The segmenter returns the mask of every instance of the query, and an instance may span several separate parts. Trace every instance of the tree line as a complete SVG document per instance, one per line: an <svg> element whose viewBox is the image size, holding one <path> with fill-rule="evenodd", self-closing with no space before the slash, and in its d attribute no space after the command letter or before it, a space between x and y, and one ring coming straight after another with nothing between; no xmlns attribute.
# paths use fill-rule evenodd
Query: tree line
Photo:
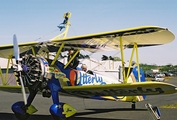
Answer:
<svg viewBox="0 0 177 120"><path fill-rule="evenodd" d="M154 65L144 64L140 63L140 67L142 68L144 72L154 69L157 69L162 72L170 72L176 74L177 74L177 65L168 64L166 65L160 65L152 64ZM102 59L102 61L106 60L121 61L121 58L117 57L115 57L109 56L109 57L105 55L102 55L101 61Z"/></svg>
<svg viewBox="0 0 177 120"><path fill-rule="evenodd" d="M145 64L140 63L140 67L142 68L144 72L154 69L157 69L162 72L170 72L176 74L177 74L177 65L168 64L166 65L160 65L162 66L154 64L153 65ZM102 55L101 60L103 61L108 60L117 61L121 61L121 58L117 57L110 56ZM90 56L88 55L84 55L80 53L78 57L80 59L90 59ZM63 58L68 56L63 56L61 54L62 59Z"/></svg>

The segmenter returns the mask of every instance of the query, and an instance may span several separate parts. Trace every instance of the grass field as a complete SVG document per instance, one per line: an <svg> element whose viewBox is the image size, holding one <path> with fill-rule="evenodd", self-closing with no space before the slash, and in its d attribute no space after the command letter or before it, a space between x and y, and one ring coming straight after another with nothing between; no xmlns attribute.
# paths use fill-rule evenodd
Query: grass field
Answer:
<svg viewBox="0 0 177 120"><path fill-rule="evenodd" d="M159 108L177 108L177 103L173 104L169 105L171 104L162 106Z"/></svg>
<svg viewBox="0 0 177 120"><path fill-rule="evenodd" d="M146 81L151 81L152 78L148 77L146 77ZM165 77L165 80L168 80L172 78L173 77Z"/></svg>

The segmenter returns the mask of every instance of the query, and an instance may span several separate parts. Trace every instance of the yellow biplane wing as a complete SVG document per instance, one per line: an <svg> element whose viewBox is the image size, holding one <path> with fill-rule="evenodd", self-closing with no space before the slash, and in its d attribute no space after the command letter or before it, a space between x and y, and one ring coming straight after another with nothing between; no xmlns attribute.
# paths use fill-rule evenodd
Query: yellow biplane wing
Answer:
<svg viewBox="0 0 177 120"><path fill-rule="evenodd" d="M158 82L133 82L135 83L117 84L108 84L102 85L84 86L63 86L62 88L64 91L65 92L70 94L73 95L85 97L98 96L131 96L146 95L150 95L167 94L171 94L176 92L177 91L177 87L174 85L166 83Z"/></svg>
<svg viewBox="0 0 177 120"><path fill-rule="evenodd" d="M21 86L16 86L18 85L14 86L0 86L0 91L4 91L12 93L21 93L22 91L21 90ZM27 91L28 91L27 87L26 90Z"/></svg>
<svg viewBox="0 0 177 120"><path fill-rule="evenodd" d="M177 86L168 83L158 82L133 82L135 83L117 84L107 84L103 85L81 86L63 86L61 92L65 94L70 94L76 96L84 97L101 96L129 96L148 95L154 95L165 94L169 94L176 93L177 89ZM21 93L21 86L0 86L0 90L3 91L18 93Z"/></svg>
<svg viewBox="0 0 177 120"><path fill-rule="evenodd" d="M13 45L14 44L10 44L8 45L4 45L0 46L0 57L5 58L9 58L10 56L14 56ZM33 49L33 46L35 46L39 44L39 42L27 42L25 43L19 44L20 53L22 53L31 50L29 49Z"/></svg>
<svg viewBox="0 0 177 120"><path fill-rule="evenodd" d="M83 49L82 48L91 52L105 51L114 50L120 49L120 37L123 41L123 44L125 48L132 48L135 42L139 47L151 46L165 44L170 42L174 40L175 37L172 32L171 32L167 29L155 26L141 26L143 27L132 28L120 30L113 31L109 32L105 32L96 34L92 34L83 36L79 36L67 38L60 39L55 37L56 38L51 39L51 42L64 42L65 44L65 46L70 46L79 48Z"/></svg>
<svg viewBox="0 0 177 120"><path fill-rule="evenodd" d="M109 32L105 32L96 34L92 34L88 35L71 37L67 38L61 38L55 37L47 42L40 43L38 42L31 42L27 43L19 44L20 53L24 54L27 53L27 54L31 52L36 54L42 48L44 48L48 50L48 52L56 52L63 42L65 45L62 51L64 51L71 47L87 50L91 52L107 51L120 49L120 39L122 39L122 41L124 48L132 48L134 43L135 43L139 46L137 47L151 46L165 44L170 42L174 40L175 37L173 33L168 30L168 29L155 26L143 26L141 27L132 28L126 29L113 31ZM13 44L9 45L0 46L0 57L7 58L10 56L13 56Z"/></svg>

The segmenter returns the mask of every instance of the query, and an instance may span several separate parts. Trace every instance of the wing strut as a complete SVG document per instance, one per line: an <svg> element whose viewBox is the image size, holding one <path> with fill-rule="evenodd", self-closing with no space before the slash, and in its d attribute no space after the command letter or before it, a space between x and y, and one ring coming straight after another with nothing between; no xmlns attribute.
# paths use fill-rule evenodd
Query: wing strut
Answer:
<svg viewBox="0 0 177 120"><path fill-rule="evenodd" d="M11 61L13 67L13 64L12 55L9 55L8 60L7 67L5 80L5 81L7 85L8 75L10 62Z"/></svg>
<svg viewBox="0 0 177 120"><path fill-rule="evenodd" d="M58 50L56 55L51 64L52 67L55 63L61 52L65 44L63 41L59 49Z"/></svg>
<svg viewBox="0 0 177 120"><path fill-rule="evenodd" d="M136 49L136 61L138 68L138 78L139 82L141 82L140 77L140 72L139 61L138 52L138 48L137 43L133 44L137 47L135 47Z"/></svg>
<svg viewBox="0 0 177 120"><path fill-rule="evenodd" d="M124 83L127 83L128 77L130 76L128 76L130 72L130 67L131 69L132 62L134 55L135 49L136 51L136 63L138 67L138 80L140 83L140 71L139 62L138 51L138 47L137 43L134 43L134 45L130 59L128 70L127 74L125 74L125 67L124 63L125 65L124 54L124 47L123 43L122 36L120 36L120 47L122 62L122 67L123 77Z"/></svg>
<svg viewBox="0 0 177 120"><path fill-rule="evenodd" d="M124 63L125 65L124 58L124 53L123 49L124 51L123 45L122 36L120 36L120 48L122 61L122 67L123 77L124 83L127 83L127 80L125 80L125 66Z"/></svg>
<svg viewBox="0 0 177 120"><path fill-rule="evenodd" d="M128 76L130 72L130 68L131 68L134 55L135 50L136 52L136 63L138 67L138 80L140 83L140 71L139 62L138 51L138 47L137 43L134 43L134 46L132 50L131 57L130 57L128 71L125 79L125 83L127 83L128 77L130 76Z"/></svg>
<svg viewBox="0 0 177 120"><path fill-rule="evenodd" d="M2 69L0 65L0 74L2 81L3 86L6 85L6 82L3 76Z"/></svg>
<svg viewBox="0 0 177 120"><path fill-rule="evenodd" d="M8 77L9 68L10 62L10 60L13 67L13 64L12 55L9 55L8 60L6 72L5 79L3 76L2 70L0 66L0 74L2 81L2 83L4 86L7 85Z"/></svg>
<svg viewBox="0 0 177 120"><path fill-rule="evenodd" d="M76 56L80 51L80 49L77 49L77 51L75 53L67 63L64 67L64 69L67 67Z"/></svg>
<svg viewBox="0 0 177 120"><path fill-rule="evenodd" d="M130 72L130 68L132 64L132 62L134 55L135 47L136 47L134 43L134 46L132 50L131 57L129 63L129 65L127 75L125 80L127 81L129 76L128 76Z"/></svg>
<svg viewBox="0 0 177 120"><path fill-rule="evenodd" d="M34 47L34 46L31 47L33 55L36 57L36 53Z"/></svg>

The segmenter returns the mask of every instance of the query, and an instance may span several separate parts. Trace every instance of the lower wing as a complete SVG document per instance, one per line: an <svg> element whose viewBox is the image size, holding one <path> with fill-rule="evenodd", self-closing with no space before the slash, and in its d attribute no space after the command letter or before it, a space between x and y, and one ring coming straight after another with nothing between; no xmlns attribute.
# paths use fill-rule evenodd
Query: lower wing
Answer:
<svg viewBox="0 0 177 120"><path fill-rule="evenodd" d="M63 86L62 88L63 90L59 92L61 92L77 96L83 97L102 96L133 96L150 95L169 94L176 93L177 91L177 86L171 84L160 82L134 82L136 83L118 84L109 84L101 85L75 86ZM14 93L20 93L21 91L21 86L0 86L0 90ZM27 91L27 88L26 89Z"/></svg>
<svg viewBox="0 0 177 120"><path fill-rule="evenodd" d="M0 91L4 91L14 93L21 93L21 86L0 86ZM28 89L26 88L27 93L28 91Z"/></svg>
<svg viewBox="0 0 177 120"><path fill-rule="evenodd" d="M171 94L176 92L177 90L177 86L171 84L159 82L134 82L136 83L118 84L110 84L102 85L84 86L64 86L63 88L64 92L68 93L69 94L78 96L83 97L101 96L133 96L150 95L167 94Z"/></svg>

